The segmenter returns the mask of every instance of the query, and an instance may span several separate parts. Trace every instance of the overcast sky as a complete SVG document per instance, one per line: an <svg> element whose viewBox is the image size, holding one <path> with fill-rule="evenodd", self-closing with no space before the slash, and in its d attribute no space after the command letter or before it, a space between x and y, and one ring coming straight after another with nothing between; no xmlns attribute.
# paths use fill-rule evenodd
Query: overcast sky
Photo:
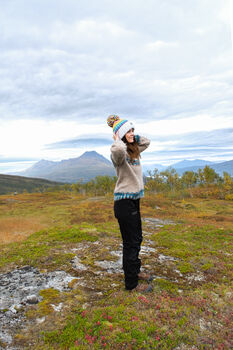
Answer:
<svg viewBox="0 0 233 350"><path fill-rule="evenodd" d="M135 133L147 136L152 140L150 148L143 154L143 163L171 164L180 160L201 158L216 161L233 159L233 68L230 6L231 0L87 0L0 0L0 172L26 167L33 161L41 159L60 160L79 156L85 151L95 150L108 158L112 141L112 129L105 123L109 114L118 114L121 118L131 120L135 123Z"/></svg>

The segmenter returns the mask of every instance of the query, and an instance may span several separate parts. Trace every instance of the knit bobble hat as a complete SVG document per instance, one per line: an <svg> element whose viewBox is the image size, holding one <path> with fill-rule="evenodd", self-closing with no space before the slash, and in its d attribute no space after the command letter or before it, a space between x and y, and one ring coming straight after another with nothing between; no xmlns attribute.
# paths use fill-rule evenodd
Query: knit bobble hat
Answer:
<svg viewBox="0 0 233 350"><path fill-rule="evenodd" d="M121 140L127 132L131 129L134 128L134 124L133 123L129 121L124 119L120 119L119 116L115 115L110 115L107 119L107 123L109 126L113 128L113 132L116 136L116 134L119 130L119 136Z"/></svg>

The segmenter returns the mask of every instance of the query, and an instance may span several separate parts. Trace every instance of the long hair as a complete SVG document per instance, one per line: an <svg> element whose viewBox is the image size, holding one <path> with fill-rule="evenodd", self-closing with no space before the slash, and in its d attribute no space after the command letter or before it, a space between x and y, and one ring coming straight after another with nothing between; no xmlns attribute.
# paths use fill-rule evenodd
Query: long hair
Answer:
<svg viewBox="0 0 233 350"><path fill-rule="evenodd" d="M126 139L125 135L122 139L122 140L127 146L127 152L129 155L132 162L135 158L136 159L140 158L140 153L139 149L138 144L134 138L134 143L129 143Z"/></svg>

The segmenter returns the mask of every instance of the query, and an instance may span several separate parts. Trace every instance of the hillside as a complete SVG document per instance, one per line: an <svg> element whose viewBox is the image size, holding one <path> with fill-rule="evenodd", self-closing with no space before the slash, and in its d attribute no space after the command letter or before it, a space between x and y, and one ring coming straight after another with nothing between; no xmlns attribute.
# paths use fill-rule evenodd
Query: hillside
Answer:
<svg viewBox="0 0 233 350"><path fill-rule="evenodd" d="M0 196L0 242L5 244L0 245L0 324L4 325L0 330L0 349L34 350L63 349L101 350L106 349L120 350L125 349L197 350L232 349L232 237L233 201L194 198L173 200L164 197L146 194L141 203L143 242L140 253L142 268L155 278L151 283L153 291L147 294L142 294L135 291L129 292L124 289L124 278L122 268L122 242L118 224L113 214L112 196L98 197L83 196L67 192L51 192L47 193L25 194L14 196Z"/></svg>
<svg viewBox="0 0 233 350"><path fill-rule="evenodd" d="M29 178L27 177L10 175L0 174L0 194L5 194L13 192L22 192L25 190L29 191L27 192L32 192L38 189L42 189L62 184L58 182L49 181L44 179L33 178Z"/></svg>
<svg viewBox="0 0 233 350"><path fill-rule="evenodd" d="M95 151L86 152L79 157L63 160L57 162L53 161L42 160L38 162L28 169L24 171L16 174L25 176L32 177L42 178L54 181L73 183L79 181L86 182L99 175L105 175L114 176L115 172L114 168L111 162Z"/></svg>

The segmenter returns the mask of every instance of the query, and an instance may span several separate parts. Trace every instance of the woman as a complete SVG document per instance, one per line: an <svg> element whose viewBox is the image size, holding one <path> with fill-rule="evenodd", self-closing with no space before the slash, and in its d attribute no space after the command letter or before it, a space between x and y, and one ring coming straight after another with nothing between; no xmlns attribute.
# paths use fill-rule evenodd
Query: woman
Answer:
<svg viewBox="0 0 233 350"><path fill-rule="evenodd" d="M114 214L118 221L123 241L123 267L125 279L125 288L128 290L135 290L144 292L148 292L153 289L149 284L143 285L138 285L139 278L148 282L152 280L151 276L144 273L140 273L141 263L139 255L142 239L142 229L140 211L140 198L144 196L144 188L141 164L140 163L140 153L149 146L150 142L147 138L138 135L134 135L134 127L133 123L127 120L120 119L117 115L110 115L107 120L108 125L113 128L113 136L114 142L111 147L111 158L117 173L117 181L114 192Z"/></svg>

